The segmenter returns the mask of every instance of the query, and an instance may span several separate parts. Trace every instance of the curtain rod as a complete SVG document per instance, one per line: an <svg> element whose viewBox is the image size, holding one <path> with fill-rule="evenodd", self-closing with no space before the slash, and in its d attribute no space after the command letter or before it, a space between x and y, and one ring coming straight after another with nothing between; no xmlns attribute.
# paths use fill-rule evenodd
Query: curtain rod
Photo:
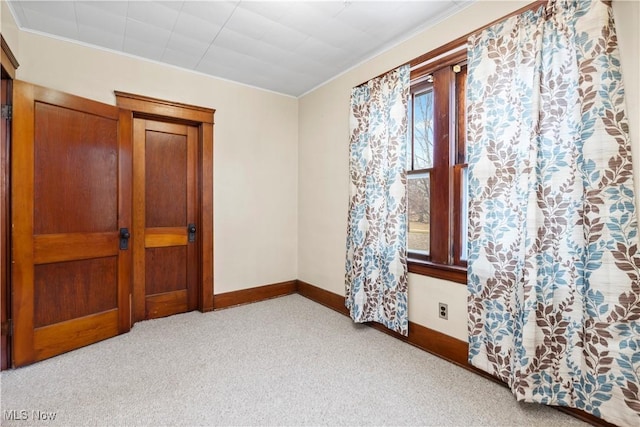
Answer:
<svg viewBox="0 0 640 427"><path fill-rule="evenodd" d="M410 65L412 70L428 63L434 60L455 52L461 49L461 46L465 46L469 37L482 31L500 22L512 17L547 4L549 0L537 0L532 3L516 10L481 27L444 45L418 57L410 61L383 72L372 78L355 86L360 86L366 83L370 80L383 76L392 70L403 65Z"/></svg>
<svg viewBox="0 0 640 427"><path fill-rule="evenodd" d="M438 55L434 56L427 60L414 65L412 64L413 60L410 64L410 71L417 69L436 61L442 58L465 49L466 49L466 44L462 44Z"/></svg>

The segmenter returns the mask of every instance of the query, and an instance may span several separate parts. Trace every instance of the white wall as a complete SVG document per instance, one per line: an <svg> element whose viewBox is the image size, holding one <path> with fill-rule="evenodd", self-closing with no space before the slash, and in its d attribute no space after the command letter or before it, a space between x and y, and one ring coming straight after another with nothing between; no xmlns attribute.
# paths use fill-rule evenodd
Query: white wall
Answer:
<svg viewBox="0 0 640 427"><path fill-rule="evenodd" d="M114 90L127 92L215 109L214 149L214 293L219 293L296 279L297 275L297 99L126 56L26 32L20 30L17 78L29 82L110 104L115 104Z"/></svg>
<svg viewBox="0 0 640 427"><path fill-rule="evenodd" d="M0 0L0 32L7 43L10 47L13 54L17 56L19 48L19 30L11 13L8 6L4 0Z"/></svg>
<svg viewBox="0 0 640 427"><path fill-rule="evenodd" d="M299 110L299 250L298 255L299 279L338 294L344 294L344 255L346 239L348 198L348 128L349 98L351 88L377 75L447 43L530 3L509 1L479 1L454 16L344 74L300 99ZM465 341L467 337L467 293L464 285L418 275L409 274L409 315L411 321ZM639 148L638 129L639 125L638 52L638 2L614 2L621 41L621 50L627 88L627 96L634 148ZM438 302L448 303L450 320L440 319L437 314ZM636 162L636 179L640 175L640 163Z"/></svg>

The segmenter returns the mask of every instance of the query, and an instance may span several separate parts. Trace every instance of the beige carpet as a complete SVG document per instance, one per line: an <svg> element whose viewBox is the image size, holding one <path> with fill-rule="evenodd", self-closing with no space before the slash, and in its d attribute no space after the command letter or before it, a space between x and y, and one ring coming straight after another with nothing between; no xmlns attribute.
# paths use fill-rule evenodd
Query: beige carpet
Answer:
<svg viewBox="0 0 640 427"><path fill-rule="evenodd" d="M3 372L0 378L2 425L13 426L44 425L51 426L124 425L175 426L218 425L329 425L546 426L576 426L585 424L552 408L517 403L507 389L371 328L353 324L348 318L296 294L258 303L205 314L195 312L136 324L130 333L20 369ZM52 420L36 420L43 414L56 417Z"/></svg>

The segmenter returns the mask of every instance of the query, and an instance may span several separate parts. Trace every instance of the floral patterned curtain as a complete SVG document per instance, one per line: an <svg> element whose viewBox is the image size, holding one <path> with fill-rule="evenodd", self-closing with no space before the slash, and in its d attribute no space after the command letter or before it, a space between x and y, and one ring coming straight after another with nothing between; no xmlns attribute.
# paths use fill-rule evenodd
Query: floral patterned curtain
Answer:
<svg viewBox="0 0 640 427"><path fill-rule="evenodd" d="M470 38L468 64L469 248L468 271L469 307L469 359L472 364L507 382L518 400L578 408L621 426L640 426L640 259L630 145L618 49L610 2L577 0L557 2L511 18Z"/></svg>
<svg viewBox="0 0 640 427"><path fill-rule="evenodd" d="M348 223L346 265L346 305L354 322L377 322L406 336L408 332L406 241L407 215L406 162L409 83L409 66L403 66L353 89L351 96L350 129L350 197Z"/></svg>

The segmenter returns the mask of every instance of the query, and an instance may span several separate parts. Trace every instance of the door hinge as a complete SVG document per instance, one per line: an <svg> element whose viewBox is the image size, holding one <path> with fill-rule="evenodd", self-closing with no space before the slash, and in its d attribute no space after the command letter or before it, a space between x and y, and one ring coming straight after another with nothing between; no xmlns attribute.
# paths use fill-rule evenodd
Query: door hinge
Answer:
<svg viewBox="0 0 640 427"><path fill-rule="evenodd" d="M2 105L1 110L1 115L2 119L11 120L12 118L12 105L8 104L4 104L6 105Z"/></svg>
<svg viewBox="0 0 640 427"><path fill-rule="evenodd" d="M1 335L4 336L13 336L13 324L11 319L1 323Z"/></svg>

